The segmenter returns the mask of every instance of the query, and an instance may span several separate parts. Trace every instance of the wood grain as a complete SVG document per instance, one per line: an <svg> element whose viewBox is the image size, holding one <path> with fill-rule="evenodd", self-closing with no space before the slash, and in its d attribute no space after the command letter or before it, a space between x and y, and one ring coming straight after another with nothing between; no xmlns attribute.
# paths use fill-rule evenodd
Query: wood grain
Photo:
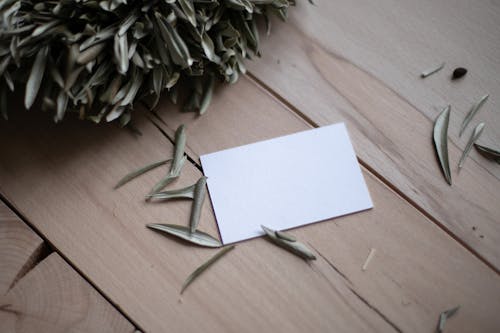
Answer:
<svg viewBox="0 0 500 333"><path fill-rule="evenodd" d="M201 326L207 331L244 332L287 330L294 332L312 331L394 331L393 326L353 293L338 274L334 273L324 260L310 267L301 260L282 251L262 239L242 243L201 278L180 298L179 293L183 281L198 265L212 255L213 251L186 245L144 228L147 222L187 223L191 203L179 201L169 204L147 204L143 197L166 170L160 168L113 192L112 187L121 176L131 169L172 154L172 145L149 121L137 119L136 125L143 134L140 138L112 126L100 127L69 121L59 127L35 118L35 122L22 125L15 119L0 130L1 135L12 139L13 145L1 139L0 148L6 160L0 166L1 191L57 248L146 332L183 332L198 331ZM200 228L215 235L217 229L207 200L203 209ZM197 168L188 163L176 185L181 186L194 182L201 175Z"/></svg>
<svg viewBox="0 0 500 333"><path fill-rule="evenodd" d="M500 147L500 118L498 114L500 90L500 24L500 7L495 2L475 2L473 6L467 1L417 2L384 0L376 3L368 1L318 1L317 6L311 6L302 0L291 12L288 24L275 22L273 32L269 38L263 39L263 58L249 64L250 73L283 98L314 124L321 125L344 121L348 124L359 158L401 193L495 267L500 269L500 207L497 202L500 192L500 170L499 165L486 160L473 151L459 175L456 165L472 129L478 121L485 121L487 129L479 141L494 147ZM450 131L450 158L452 169L453 187L447 186L437 163L431 140L433 122L441 107L452 104ZM485 93L490 93L490 98L463 136L458 138L460 124L472 104ZM418 76L421 71L443 61L448 62L444 70L424 80ZM451 69L459 65L467 67L470 72L460 81L450 82ZM486 237L480 238L471 230L476 227Z"/></svg>
<svg viewBox="0 0 500 333"><path fill-rule="evenodd" d="M20 332L134 332L134 327L90 285L57 254L52 252L46 259L41 258L50 251L43 241L0 201L0 331L5 333Z"/></svg>
<svg viewBox="0 0 500 333"><path fill-rule="evenodd" d="M85 276L147 332L190 332L199 330L225 332L286 331L433 332L439 313L460 303L461 312L446 325L450 331L499 331L500 322L496 312L500 304L500 277L366 169L364 174L375 204L373 210L305 227L292 232L316 249L319 259L310 265L260 238L244 242L194 283L181 298L179 293L183 280L215 251L192 247L144 228L146 222L188 223L190 202L178 201L166 204L146 204L142 197L167 170L162 167L112 192L114 183L131 169L171 156L172 144L142 115L134 119L143 136L137 137L111 126L100 127L69 121L60 126L34 118L22 125L23 115L19 113L12 123L0 125L0 192L28 218ZM304 118L316 126L346 120L360 158L373 170L491 262L498 260L498 209L495 200L499 193L496 167L473 155L451 189L445 187L429 141L433 117L438 113L431 106L447 104L449 91L428 92L449 82L438 75L418 82L418 73L436 59L427 58L401 77L401 58L416 47L387 39L381 48L375 47L378 34L401 40L407 20L393 19L416 9L408 4L385 1L382 8L366 1L353 4L321 1L316 8L300 2L288 26L276 25L274 35L263 44L264 58L250 65L255 76L286 99L284 105L247 79L216 94L210 112L200 119L192 114L179 114L163 103L158 123L170 136L180 122L188 125L188 153L194 159L204 153L311 128ZM467 79L456 83L459 112L465 113L468 105L483 89L475 78L473 69ZM201 174L195 165L187 164L174 188L194 183ZM200 228L215 235L217 231L209 202L204 203ZM454 138L450 157L457 161L463 142ZM361 269L371 248L378 249L366 272ZM493 45L485 59L494 65L497 46ZM492 117L493 98L479 117ZM401 53L383 53L390 45L402 45ZM359 9L361 14L351 26L349 12ZM307 15L308 27L299 26L301 15ZM488 18L484 30L495 31ZM432 25L420 39L431 36ZM288 102L299 108L291 113ZM462 119L453 116L454 127ZM387 21L384 29L373 28ZM343 34L346 25L354 31ZM338 34L343 42L335 45ZM426 105L417 104L424 96ZM417 9L417 17L426 17Z"/></svg>
<svg viewBox="0 0 500 333"><path fill-rule="evenodd" d="M47 250L42 239L39 237L30 229L0 200L0 295L3 295L38 262L43 254Z"/></svg>
<svg viewBox="0 0 500 333"><path fill-rule="evenodd" d="M114 308L71 268L64 261L58 254L53 253L35 267L2 298L4 304L9 305L0 312L0 327L3 332L122 332L134 332L135 328Z"/></svg>
<svg viewBox="0 0 500 333"><path fill-rule="evenodd" d="M376 206L373 210L302 228L295 233L309 242L331 266L330 273L339 275L354 293L358 295L401 331L433 331L437 309L449 307L475 299L470 305L463 305L465 316L449 322L451 331L475 331L478 325L486 324L485 331L498 329L500 323L494 316L490 317L480 313L466 313L490 298L475 279L488 277L490 290L500 294L500 281L497 275L480 263L465 249L459 245L366 170L364 174ZM188 151L193 160L198 160L198 155L291 133L310 128L303 120L248 80L244 79L238 85L218 92L208 113L199 118L191 114L169 112L169 105L158 111L161 121L156 122L172 137L176 127L180 124L187 125ZM371 248L376 248L377 252L366 272L362 272L362 267ZM481 273L475 272L469 265L481 267ZM468 289L472 294L458 296ZM476 229L476 237L480 238L481 232ZM243 99L246 107L240 106Z"/></svg>
<svg viewBox="0 0 500 333"><path fill-rule="evenodd" d="M314 246L324 258L309 265L262 239L244 242L191 286L181 299L179 293L183 280L214 251L188 246L147 229L143 226L150 222L188 223L190 202L179 201L167 204L146 204L142 197L167 170L160 168L113 192L112 187L127 171L172 154L172 144L146 119L136 116L136 125L144 135L138 137L112 126L94 127L90 124L69 121L61 125L53 125L34 116L31 122L21 118L0 126L0 149L4 158L0 166L0 191L76 266L104 293L147 332L179 331L184 332L199 330L202 325L207 331L244 332L288 330L293 332L348 331L412 331L433 330L440 311L461 303L464 311L449 326L464 329L496 330L499 326L495 310L499 306L500 294L498 276L369 173L365 174L376 208L370 211L303 228L296 232L298 237ZM222 148L309 128L305 123L249 81L244 81L216 95L213 107L206 116L198 119L191 114L169 113L168 122L173 130L178 121L188 124L188 144L191 154ZM207 200L202 213L201 229L216 235L215 222ZM201 173L189 163L174 188L194 183ZM363 274L361 268L371 247L377 248L377 255ZM247 108L239 107L241 99L252 102Z"/></svg>

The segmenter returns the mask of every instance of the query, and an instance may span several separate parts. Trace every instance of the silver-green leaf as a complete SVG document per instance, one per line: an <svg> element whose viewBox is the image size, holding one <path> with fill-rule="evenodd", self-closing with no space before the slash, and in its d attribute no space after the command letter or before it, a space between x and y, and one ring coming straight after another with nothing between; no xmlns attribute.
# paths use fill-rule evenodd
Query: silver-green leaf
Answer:
<svg viewBox="0 0 500 333"><path fill-rule="evenodd" d="M475 147L478 151L481 154L485 157L494 161L495 161L500 164L500 151L498 150L475 143L474 145Z"/></svg>
<svg viewBox="0 0 500 333"><path fill-rule="evenodd" d="M179 199L185 198L186 199L193 199L195 194L194 193L194 189L195 191L196 184L194 184L189 186L179 189L164 191L148 195L147 198L162 200Z"/></svg>
<svg viewBox="0 0 500 333"><path fill-rule="evenodd" d="M84 65L92 61L106 48L106 44L104 43L98 43L86 49L80 53L76 59L76 62L79 64Z"/></svg>
<svg viewBox="0 0 500 333"><path fill-rule="evenodd" d="M152 163L140 168L129 173L119 180L117 184L114 186L114 190L122 186L133 179L149 171L167 163L173 160L171 159L165 159L167 160L163 160L156 162Z"/></svg>
<svg viewBox="0 0 500 333"><path fill-rule="evenodd" d="M439 319L437 330L438 333L442 333L444 329L445 324L447 320L448 319L453 316L457 313L460 307L461 306L457 306L457 307L447 310L441 313Z"/></svg>
<svg viewBox="0 0 500 333"><path fill-rule="evenodd" d="M30 109L33 104L35 100L41 84L44 75L47 59L49 49L47 45L45 47L39 50L37 54L34 62L26 85L25 98L25 105L26 109Z"/></svg>
<svg viewBox="0 0 500 333"><path fill-rule="evenodd" d="M193 5L192 0L178 0L183 12L191 24L195 27L197 26L195 10Z"/></svg>
<svg viewBox="0 0 500 333"><path fill-rule="evenodd" d="M194 198L191 211L190 220L190 231L195 232L198 225L201 213L201 209L205 199L206 195L206 177L202 176L195 185L194 192Z"/></svg>
<svg viewBox="0 0 500 333"><path fill-rule="evenodd" d="M200 231L191 232L189 228L184 226L171 224L148 224L147 226L148 228L163 232L176 237L182 239L186 241L200 246L213 248L217 248L222 246L222 244L219 240L204 232Z"/></svg>
<svg viewBox="0 0 500 333"><path fill-rule="evenodd" d="M442 170L446 180L450 186L452 183L448 155L448 138L447 134L449 123L451 106L446 106L437 118L434 125L433 134L433 138L436 151L440 164Z"/></svg>
<svg viewBox="0 0 500 333"><path fill-rule="evenodd" d="M204 32L201 37L201 44L205 54L207 58L211 61L215 63L220 63L220 57L215 53L215 49L214 44L207 32Z"/></svg>
<svg viewBox="0 0 500 333"><path fill-rule="evenodd" d="M207 261L197 268L194 272L189 275L183 284L183 285L180 292L182 294L191 283L198 277L207 269L222 257L230 251L234 249L236 247L233 245L222 249Z"/></svg>
<svg viewBox="0 0 500 333"><path fill-rule="evenodd" d="M211 101L213 94L215 79L214 75L210 75L202 97L199 110L199 114L202 115L206 112L211 102Z"/></svg>
<svg viewBox="0 0 500 333"><path fill-rule="evenodd" d="M155 185L151 191L148 196L148 199L153 194L157 193L160 191L169 184L180 176L180 171L182 167L187 159L184 155L177 165L177 169L172 168L169 173L156 184Z"/></svg>
<svg viewBox="0 0 500 333"><path fill-rule="evenodd" d="M477 125L468 142L465 149L464 150L460 159L458 166L459 170L463 165L473 145L477 140L480 136L484 128L485 123L481 123Z"/></svg>
<svg viewBox="0 0 500 333"><path fill-rule="evenodd" d="M187 158L184 154L186 140L185 127L184 125L180 125L176 131L175 136L175 143L173 161L169 173L154 186L149 195L156 193L160 191L171 182L175 179L179 177L182 168Z"/></svg>
<svg viewBox="0 0 500 333"><path fill-rule="evenodd" d="M459 135L460 136L462 135L465 129L472 119L477 113L482 106L487 100L489 96L488 94L487 94L483 96L473 105L468 113L464 119L463 123L462 123Z"/></svg>
<svg viewBox="0 0 500 333"><path fill-rule="evenodd" d="M296 242L296 237L287 233L280 231L275 231L275 233L278 238L292 242Z"/></svg>
<svg viewBox="0 0 500 333"><path fill-rule="evenodd" d="M64 117L67 107L69 97L67 93L63 90L61 90L58 95L56 102L56 115L54 116L54 120L56 123L61 121Z"/></svg>
<svg viewBox="0 0 500 333"><path fill-rule="evenodd" d="M314 260L317 258L314 254L307 246L302 243L295 240L288 240L277 235L275 230L273 230L264 226L261 226L264 231L270 240L277 245L302 258L306 260ZM280 235L283 236L283 234Z"/></svg>

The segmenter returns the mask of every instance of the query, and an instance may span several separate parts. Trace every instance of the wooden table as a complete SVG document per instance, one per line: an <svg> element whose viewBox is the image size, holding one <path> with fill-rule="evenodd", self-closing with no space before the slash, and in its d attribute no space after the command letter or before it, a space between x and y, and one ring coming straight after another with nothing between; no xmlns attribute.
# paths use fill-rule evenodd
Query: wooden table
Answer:
<svg viewBox="0 0 500 333"><path fill-rule="evenodd" d="M500 332L500 167L473 151L459 174L456 165L473 127L458 138L459 127L470 106L486 92L491 96L472 123L486 122L480 144L500 148L500 3L493 1L316 1L316 7L299 0L287 23L274 22L272 35L262 40L262 58L248 63L249 73L233 86L218 89L208 113L201 117L179 112L165 100L155 116L138 110L134 121L143 136L137 136L111 125L98 126L69 120L56 126L43 116L31 115L26 123L26 112L18 112L9 123L0 123L0 192L6 204L0 206L0 326L1 332L70 331L219 332L434 332L440 312L460 304L459 313L445 324L448 332ZM319 259L309 264L260 238L244 242L195 282L182 296L178 293L186 276L215 252L169 239L144 227L148 223L188 223L191 202L178 201L166 204L144 203L143 196L166 171L160 168L116 190L111 189L118 179L132 169L171 156L173 133L179 124L187 125L187 153L190 158L174 188L194 183L201 176L198 155L341 121L346 122L376 208L368 211L297 229L293 234L313 247ZM452 104L449 139L453 186L447 185L437 163L431 140L433 122L442 106ZM210 202L204 202L200 228L215 235L217 228ZM424 80L419 77L420 71L446 61L444 70ZM450 81L451 71L459 65L470 69L464 80ZM371 249L377 250L366 270L361 269Z"/></svg>

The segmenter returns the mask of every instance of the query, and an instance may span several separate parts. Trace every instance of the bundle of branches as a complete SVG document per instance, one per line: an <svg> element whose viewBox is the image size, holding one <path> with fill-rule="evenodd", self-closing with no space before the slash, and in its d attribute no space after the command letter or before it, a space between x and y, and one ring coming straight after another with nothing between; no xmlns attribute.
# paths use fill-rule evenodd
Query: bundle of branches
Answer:
<svg viewBox="0 0 500 333"><path fill-rule="evenodd" d="M103 1L77 0L32 1L0 0L0 112L7 118L6 95L17 86L25 86L24 104L27 109L33 106L38 94L42 109L53 112L55 122L61 121L67 112L77 112L82 119L89 119L97 122L119 120L123 126L130 121L133 105L139 100L145 100L152 109L157 104L162 91L167 91L173 101L177 101L178 79L186 80L191 94L184 108L204 113L210 101L215 79L220 79L230 83L237 81L240 74L246 71L242 60L259 54L259 34L255 23L260 16L269 23L269 15L274 14L285 19L290 5L294 5L294 0L107 0Z"/></svg>

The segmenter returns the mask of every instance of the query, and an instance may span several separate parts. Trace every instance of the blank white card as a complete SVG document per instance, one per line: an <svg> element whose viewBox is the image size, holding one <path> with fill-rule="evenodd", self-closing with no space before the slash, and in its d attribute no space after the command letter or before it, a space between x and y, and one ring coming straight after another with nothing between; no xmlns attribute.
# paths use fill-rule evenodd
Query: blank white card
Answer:
<svg viewBox="0 0 500 333"><path fill-rule="evenodd" d="M262 235L261 224L279 231L372 208L373 205L344 123L340 123L225 150L200 156L209 191L223 243L227 244Z"/></svg>

